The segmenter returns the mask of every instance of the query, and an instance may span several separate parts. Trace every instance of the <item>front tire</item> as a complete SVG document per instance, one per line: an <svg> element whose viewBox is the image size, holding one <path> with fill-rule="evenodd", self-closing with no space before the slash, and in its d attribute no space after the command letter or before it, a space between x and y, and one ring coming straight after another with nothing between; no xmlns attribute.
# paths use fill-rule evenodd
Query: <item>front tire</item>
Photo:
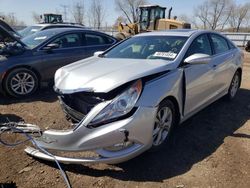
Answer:
<svg viewBox="0 0 250 188"><path fill-rule="evenodd" d="M172 101L168 100L165 100L160 103L155 119L155 123L152 134L153 140L151 151L155 151L161 149L165 145L167 144L169 140L174 127L177 122L176 120L177 118L177 113L174 105Z"/></svg>
<svg viewBox="0 0 250 188"><path fill-rule="evenodd" d="M37 90L38 86L38 79L35 73L32 71L26 68L19 68L12 70L7 76L5 80L4 85L6 92L10 95L17 98L24 97L31 95Z"/></svg>

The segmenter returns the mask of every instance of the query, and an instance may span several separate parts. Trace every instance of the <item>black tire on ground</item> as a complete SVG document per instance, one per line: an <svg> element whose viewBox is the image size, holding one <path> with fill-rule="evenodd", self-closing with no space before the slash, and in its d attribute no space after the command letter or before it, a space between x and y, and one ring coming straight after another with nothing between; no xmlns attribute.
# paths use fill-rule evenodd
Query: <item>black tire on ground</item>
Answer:
<svg viewBox="0 0 250 188"><path fill-rule="evenodd" d="M38 78L36 74L33 71L26 68L17 68L13 70L6 76L6 77L4 81L4 89L6 90L7 94L17 98L26 97L31 95L37 90L38 86Z"/></svg>
<svg viewBox="0 0 250 188"><path fill-rule="evenodd" d="M153 144L150 150L150 152L154 152L159 150L168 145L170 141L173 130L177 123L178 123L177 118L177 112L174 104L171 100L167 99L165 100L163 100L159 105L155 119L155 123L153 131ZM163 114L160 112L165 110L163 109L167 109L171 111L172 119L170 124L169 120L170 122L170 118L165 120L168 120L163 122L168 123L169 123L168 133L167 134L165 138L164 139L163 131L161 137L163 134L162 141L159 145L156 144L157 138L159 135L158 136L154 136L155 131L157 130L158 125L157 123L159 119L158 115ZM163 126L163 123L162 125L159 126Z"/></svg>
<svg viewBox="0 0 250 188"><path fill-rule="evenodd" d="M241 79L241 75L239 71L236 71L236 72L233 77L228 91L228 94L226 95L226 99L230 101L231 100L235 97L240 86Z"/></svg>
<svg viewBox="0 0 250 188"><path fill-rule="evenodd" d="M248 41L246 45L245 50L248 52L250 52L250 41Z"/></svg>

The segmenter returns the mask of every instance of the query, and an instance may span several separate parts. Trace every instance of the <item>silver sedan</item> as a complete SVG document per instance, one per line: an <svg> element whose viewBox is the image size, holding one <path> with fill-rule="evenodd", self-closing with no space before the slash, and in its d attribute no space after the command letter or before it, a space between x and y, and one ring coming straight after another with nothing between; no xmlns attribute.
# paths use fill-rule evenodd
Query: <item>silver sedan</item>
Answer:
<svg viewBox="0 0 250 188"><path fill-rule="evenodd" d="M93 57L79 61L59 69L55 75L55 89L59 94L59 99L67 118L75 123L71 130L50 130L44 131L42 136L35 141L43 148L62 151L95 151L99 157L85 158L75 158L56 156L58 161L66 163L93 163L97 162L112 163L119 163L130 159L149 149L156 150L165 146L168 142L174 127L187 119L216 100L224 96L230 100L234 98L241 83L243 53L228 39L222 35L215 32L195 30L173 30L161 32L152 32L137 35L120 43L104 52L96 52ZM29 146L25 151L33 156L48 160L55 160L50 156Z"/></svg>

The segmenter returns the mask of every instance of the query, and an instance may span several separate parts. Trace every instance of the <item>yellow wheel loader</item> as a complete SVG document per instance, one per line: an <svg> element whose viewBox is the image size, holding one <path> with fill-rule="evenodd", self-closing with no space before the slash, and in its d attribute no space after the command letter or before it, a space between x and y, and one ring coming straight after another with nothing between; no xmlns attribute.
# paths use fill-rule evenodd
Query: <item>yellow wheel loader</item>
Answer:
<svg viewBox="0 0 250 188"><path fill-rule="evenodd" d="M179 29L190 29L191 25L188 23L182 22L175 19L171 19L171 13L172 9L173 8L169 9L169 13L168 18L165 18L165 12L166 8L158 5L144 5L138 7L138 12L137 10L139 21L136 23L125 24L119 23L118 26L118 33L116 36L117 39L122 40L133 35L144 32L148 32L158 30Z"/></svg>

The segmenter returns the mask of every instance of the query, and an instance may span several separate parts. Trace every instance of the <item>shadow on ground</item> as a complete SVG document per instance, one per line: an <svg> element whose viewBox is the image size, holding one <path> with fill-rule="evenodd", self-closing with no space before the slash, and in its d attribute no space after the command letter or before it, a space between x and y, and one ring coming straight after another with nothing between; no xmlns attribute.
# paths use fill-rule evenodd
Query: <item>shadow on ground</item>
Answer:
<svg viewBox="0 0 250 188"><path fill-rule="evenodd" d="M57 99L57 95L52 88L45 88L47 89L40 90L31 96L24 98L17 99L12 97L0 95L0 105L4 105L20 103L28 103L37 101L41 101L51 103L56 101Z"/></svg>
<svg viewBox="0 0 250 188"><path fill-rule="evenodd" d="M0 123L16 122L24 122L24 119L14 114L1 114L0 112Z"/></svg>
<svg viewBox="0 0 250 188"><path fill-rule="evenodd" d="M10 183L0 183L0 187L3 188L17 188L16 183L12 182Z"/></svg>
<svg viewBox="0 0 250 188"><path fill-rule="evenodd" d="M166 179L183 174L190 170L192 166L208 157L218 149L223 143L225 138L229 136L248 138L250 137L249 135L233 133L238 129L243 126L246 121L250 119L250 91L245 89L240 89L236 98L232 101L228 102L224 99L217 101L177 128L175 132L168 148L154 153L147 152L130 161L117 165L112 166L117 167L122 170L113 170L112 168L108 168L101 170L81 165L64 165L64 169L71 172L96 177L108 176L117 179L125 181L137 181L141 182L145 181L160 182ZM54 166L53 163L45 162L49 165Z"/></svg>

